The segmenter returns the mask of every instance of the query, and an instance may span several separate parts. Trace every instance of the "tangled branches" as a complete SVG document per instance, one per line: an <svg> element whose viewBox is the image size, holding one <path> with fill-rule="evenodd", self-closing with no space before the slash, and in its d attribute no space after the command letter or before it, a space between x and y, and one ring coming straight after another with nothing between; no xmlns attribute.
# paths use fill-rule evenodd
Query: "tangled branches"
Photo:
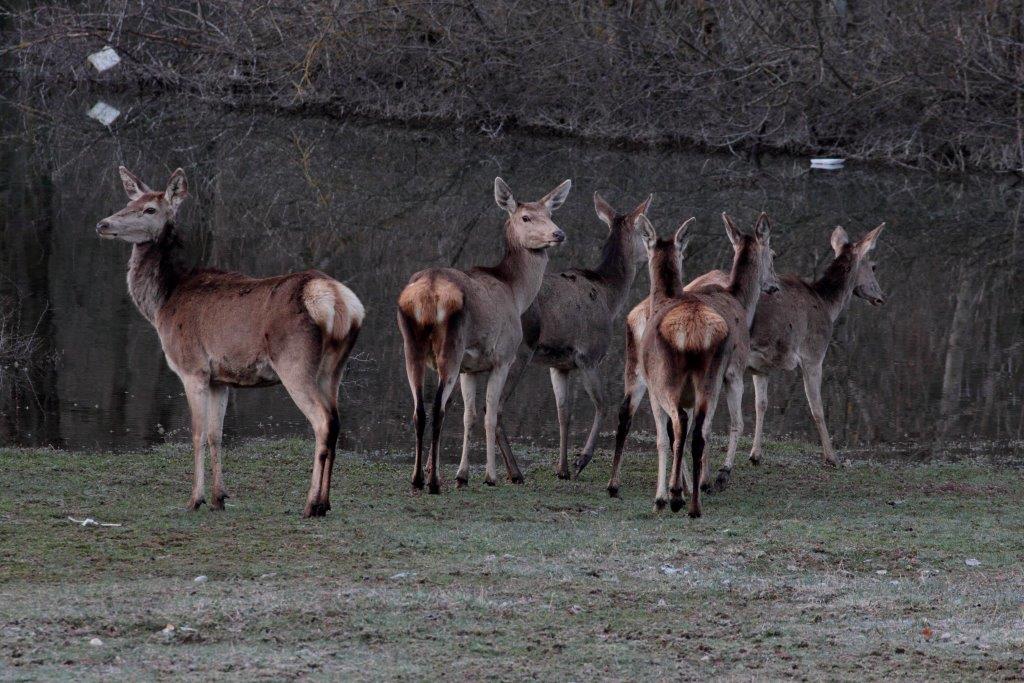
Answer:
<svg viewBox="0 0 1024 683"><path fill-rule="evenodd" d="M189 3L94 0L82 3L59 2L12 15L8 53L23 84L96 81L153 92L185 93L212 103L296 111L314 110L392 120L461 122L488 131L519 127L648 144L686 144L756 154L767 149L802 154L832 154L940 169L1021 170L1024 109L1024 43L1021 29L1023 1L963 3L959 0L782 0L778 2L687 0L478 0L357 0L352 2L257 0L224 0ZM127 58L122 68L100 77L89 71L84 55L109 42Z"/></svg>

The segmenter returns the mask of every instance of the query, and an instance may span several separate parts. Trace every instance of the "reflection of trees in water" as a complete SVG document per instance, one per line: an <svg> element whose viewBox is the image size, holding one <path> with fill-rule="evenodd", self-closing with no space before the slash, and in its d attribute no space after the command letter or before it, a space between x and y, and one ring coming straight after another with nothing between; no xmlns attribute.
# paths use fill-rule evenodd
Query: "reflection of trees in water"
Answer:
<svg viewBox="0 0 1024 683"><path fill-rule="evenodd" d="M24 155L28 168L8 190L25 205L23 216L5 221L0 240L23 251L35 243L34 263L49 260L46 268L23 266L10 271L15 286L45 293L53 305L52 322L45 333L64 360L46 393L59 417L48 438L76 442L114 439L108 431L129 429L129 440L158 439L157 423L168 429L185 425L185 406L176 380L165 367L155 335L130 306L124 282L128 248L94 238L94 222L125 204L115 167L122 162L157 187L178 164L187 170L193 197L184 207L181 223L194 259L259 275L315 266L343 280L362 297L370 316L350 372L356 389L342 390L353 445L405 445L409 408L393 301L411 273L429 265L468 265L498 260L501 217L489 196L492 176L502 173L516 191L529 196L563 177L573 177L575 189L558 218L570 241L553 256L552 269L596 262L605 231L593 214L589 195L597 188L623 207L654 191L653 221L663 228L695 213L699 220L686 270L690 277L729 261L718 214L725 208L748 220L763 207L773 215L778 271L817 274L831 258L828 235L837 222L857 237L884 219L888 224L878 248L879 279L889 299L881 310L855 299L836 333L826 364L825 402L830 426L846 444L978 433L992 438L1017 438L1021 429L1021 305L1011 294L1021 283L1021 193L990 177L952 180L890 172L849 169L837 174L808 174L793 161L774 161L758 171L726 159L649 151L625 151L561 140L510 136L497 141L424 130L361 127L318 119L256 117L198 110L177 111L163 103L140 104L112 136L79 119L81 106L55 110L46 125L33 128L34 143L5 142L5 155ZM531 371L507 410L509 430L546 442L556 434L546 375ZM258 421L291 422L301 434L305 427L281 391L239 394L228 417L233 435L259 434ZM767 433L813 436L796 375L773 383ZM34 205L49 175L55 188L50 237L38 244L18 223L37 221L43 209ZM621 387L621 339L604 370L610 392ZM98 414L69 409L68 401L102 406ZM23 440L29 423L21 420L6 431ZM644 274L633 291L641 299L647 287Z"/></svg>

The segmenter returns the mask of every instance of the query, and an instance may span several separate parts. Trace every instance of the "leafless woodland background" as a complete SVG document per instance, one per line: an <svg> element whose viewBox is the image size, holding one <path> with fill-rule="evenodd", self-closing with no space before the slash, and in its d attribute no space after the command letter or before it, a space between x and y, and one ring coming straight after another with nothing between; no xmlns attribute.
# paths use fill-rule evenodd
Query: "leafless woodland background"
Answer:
<svg viewBox="0 0 1024 683"><path fill-rule="evenodd" d="M185 2L117 0L57 1L9 13L3 51L9 72L25 86L105 83L147 94L169 92L217 104L317 111L405 121L453 121L494 133L518 126L594 138L696 145L758 156L763 150L836 155L942 169L1021 170L1024 105L1024 0L778 0L773 2L692 0L454 0L302 1L229 0ZM108 43L127 57L124 66L98 77L81 56Z"/></svg>

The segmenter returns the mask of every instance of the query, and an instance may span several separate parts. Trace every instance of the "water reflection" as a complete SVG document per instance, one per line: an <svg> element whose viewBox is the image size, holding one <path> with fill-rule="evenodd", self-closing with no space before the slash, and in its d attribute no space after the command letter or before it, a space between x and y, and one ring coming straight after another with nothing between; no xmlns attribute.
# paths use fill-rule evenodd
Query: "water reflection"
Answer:
<svg viewBox="0 0 1024 683"><path fill-rule="evenodd" d="M125 447L186 438L189 418L179 382L165 365L155 333L133 308L125 287L128 246L97 240L91 226L126 202L115 170L120 162L158 186L177 165L186 168L192 193L179 218L194 260L259 276L315 266L352 286L366 305L369 316L342 393L346 446L367 450L411 446L410 403L394 314L394 299L412 272L431 265L474 265L498 260L502 218L491 197L492 178L501 173L522 196L535 196L562 178L572 177L575 188L558 216L569 242L553 254L552 268L595 264L606 228L594 216L590 196L597 189L619 207L633 206L651 191L656 195L650 217L662 231L690 215L699 217L686 269L691 276L728 263L730 250L717 215L725 208L748 220L761 208L772 213L778 272L819 273L829 257L829 233L839 223L857 237L883 220L889 225L877 249L878 275L889 301L877 310L856 299L838 326L826 363L824 398L830 428L838 446L858 447L885 442L935 443L978 436L1019 451L1024 425L1021 352L1024 305L1015 294L1022 280L1021 191L994 177L944 180L923 174L849 168L839 173L806 173L803 162L775 160L758 173L728 158L654 151L626 151L556 139L515 136L492 140L474 135L344 124L332 120L264 117L196 111L158 102L130 106L111 132L81 116L87 106L40 119L33 115L5 115L0 176L0 302L23 330L36 329L59 360L39 363L28 372L8 366L0 375L0 444ZM225 421L228 437L308 433L305 421L280 388L235 392ZM528 372L506 412L506 425L519 441L557 445L557 425L546 371ZM815 439L797 372L773 380L767 434ZM603 368L609 396L621 392L621 339ZM589 401L577 385L574 430L578 449L589 421ZM647 287L645 272L637 280L631 301L641 299ZM454 445L460 424L451 422L446 440Z"/></svg>

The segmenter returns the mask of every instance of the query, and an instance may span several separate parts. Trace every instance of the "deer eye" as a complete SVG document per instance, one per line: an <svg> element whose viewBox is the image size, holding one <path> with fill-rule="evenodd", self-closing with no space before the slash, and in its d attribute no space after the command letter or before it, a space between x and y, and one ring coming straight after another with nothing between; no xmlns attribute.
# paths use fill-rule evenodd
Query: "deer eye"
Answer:
<svg viewBox="0 0 1024 683"><path fill-rule="evenodd" d="M157 210L153 207L147 207L144 211L145 214L155 214Z"/></svg>
<svg viewBox="0 0 1024 683"><path fill-rule="evenodd" d="M522 218L523 222L531 222L531 218L527 215L523 215Z"/></svg>

